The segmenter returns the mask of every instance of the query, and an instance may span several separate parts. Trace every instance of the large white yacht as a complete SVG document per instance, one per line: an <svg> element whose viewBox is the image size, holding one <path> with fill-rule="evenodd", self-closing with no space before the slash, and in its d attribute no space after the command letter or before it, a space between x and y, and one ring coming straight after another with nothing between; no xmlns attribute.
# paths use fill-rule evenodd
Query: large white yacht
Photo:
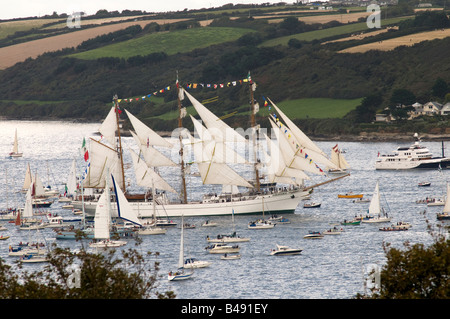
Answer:
<svg viewBox="0 0 450 319"><path fill-rule="evenodd" d="M450 168L450 157L444 157L444 151L441 157L434 157L427 147L421 145L419 136L416 132L414 135L415 143L408 147L400 147L390 155L378 155L375 165L376 169L398 170L403 169L445 169Z"/></svg>

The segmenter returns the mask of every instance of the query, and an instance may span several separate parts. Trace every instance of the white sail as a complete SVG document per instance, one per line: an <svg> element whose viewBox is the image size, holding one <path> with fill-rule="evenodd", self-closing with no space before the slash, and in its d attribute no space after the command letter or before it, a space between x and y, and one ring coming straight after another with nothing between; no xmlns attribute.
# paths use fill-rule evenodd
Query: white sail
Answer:
<svg viewBox="0 0 450 319"><path fill-rule="evenodd" d="M41 180L37 173L36 173L33 181L34 185L34 194L32 194L36 197L40 197L45 196L45 190L44 188Z"/></svg>
<svg viewBox="0 0 450 319"><path fill-rule="evenodd" d="M318 163L320 163L336 169L337 169L336 165L329 160L326 156L324 152L303 133L270 99L269 100L274 107L282 118L290 130L292 135L296 140L298 146L306 149L309 156L313 160Z"/></svg>
<svg viewBox="0 0 450 319"><path fill-rule="evenodd" d="M91 138L90 146L90 160L88 172L83 182L83 188L105 188L105 179L107 168L113 174L117 177L116 180L122 186L122 175L120 159L118 153L113 149Z"/></svg>
<svg viewBox="0 0 450 319"><path fill-rule="evenodd" d="M284 159L285 164L288 168L292 168L309 172L320 175L324 174L315 164L313 160L305 150L300 147L296 148L291 146L287 136L277 124L270 120L272 127L277 139L279 145L278 147Z"/></svg>
<svg viewBox="0 0 450 319"><path fill-rule="evenodd" d="M247 143L247 141L244 136L243 136L238 133L219 118L210 111L203 105L193 97L188 92L184 91L204 123L207 128L216 141L231 142L242 142Z"/></svg>
<svg viewBox="0 0 450 319"><path fill-rule="evenodd" d="M380 198L379 187L379 183L377 182L370 204L369 209L369 216L378 216L380 213Z"/></svg>
<svg viewBox="0 0 450 319"><path fill-rule="evenodd" d="M25 191L27 191L29 188L32 182L32 178L31 171L29 163L28 162L23 186L22 185L22 190Z"/></svg>
<svg viewBox="0 0 450 319"><path fill-rule="evenodd" d="M25 200L25 204L24 209L22 214L22 218L29 218L33 217L32 198L32 190L33 184L31 184L26 194Z"/></svg>
<svg viewBox="0 0 450 319"><path fill-rule="evenodd" d="M132 158L135 171L136 179L137 184L143 187L150 188L154 185L157 189L169 191L173 193L177 193L164 179L151 168L148 167L146 163L142 160L137 153L130 149L130 151Z"/></svg>
<svg viewBox="0 0 450 319"><path fill-rule="evenodd" d="M184 268L184 219L182 215L181 228L181 232L180 247L178 264L178 268Z"/></svg>
<svg viewBox="0 0 450 319"><path fill-rule="evenodd" d="M250 188L253 186L250 184L225 163L229 159L236 158L238 155L226 147L223 142L217 142L213 140L205 141L201 139L195 139L191 137L193 152L202 180L203 184L228 185L244 186ZM191 118L195 125L199 125L198 121L191 116Z"/></svg>
<svg viewBox="0 0 450 319"><path fill-rule="evenodd" d="M290 184L298 184L298 181L301 181L305 179L310 179L308 175L307 175L301 170L289 167L284 158L282 154L279 146L274 142L266 135L265 136L271 155L265 154L265 167L266 165L269 181L270 183L276 182ZM295 180L292 179L295 178Z"/></svg>
<svg viewBox="0 0 450 319"><path fill-rule="evenodd" d="M103 139L104 137L113 147L115 144L115 138L117 127L117 122L115 110L115 107L112 107L110 111L105 119L101 125L99 129L99 131L102 135Z"/></svg>
<svg viewBox="0 0 450 319"><path fill-rule="evenodd" d="M450 213L450 186L448 182L447 184L447 188L446 201L443 209L443 213Z"/></svg>
<svg viewBox="0 0 450 319"><path fill-rule="evenodd" d="M349 165L344 156L339 149L337 144L332 148L331 155L331 160L338 168L343 169L348 169L349 167Z"/></svg>
<svg viewBox="0 0 450 319"><path fill-rule="evenodd" d="M194 124L195 130L199 137L198 141L201 141L201 143L196 143L194 147L201 147L202 151L202 155L200 158L200 152L197 151L196 160L201 161L208 161L212 160L217 163L240 164L250 164L245 159L230 148L221 140L217 141L203 125L191 115L191 119Z"/></svg>
<svg viewBox="0 0 450 319"><path fill-rule="evenodd" d="M131 222L139 226L143 226L142 225L136 214L131 206L127 200L124 194L120 188L117 184L113 175L111 175L113 185L113 189L116 199L117 207L117 217L119 217L123 219Z"/></svg>
<svg viewBox="0 0 450 319"><path fill-rule="evenodd" d="M125 111L132 124L137 136L139 137L140 143L137 145L144 145L161 146L170 148L174 146L159 135L138 119L132 114L126 110Z"/></svg>
<svg viewBox="0 0 450 319"><path fill-rule="evenodd" d="M168 158L149 144L142 144L142 140L134 133L131 130L130 132L139 148L142 154L147 165L151 167L170 166L177 166L174 162Z"/></svg>
<svg viewBox="0 0 450 319"><path fill-rule="evenodd" d="M15 135L13 148L12 152L16 154L18 153L18 143L17 132L17 128L15 131Z"/></svg>
<svg viewBox="0 0 450 319"><path fill-rule="evenodd" d="M67 193L70 195L75 195L76 193L77 188L76 169L76 164L75 160L73 160L68 178L67 185Z"/></svg>
<svg viewBox="0 0 450 319"><path fill-rule="evenodd" d="M110 204L109 200L110 198L110 194L109 187L106 187L104 192L101 195L98 201L95 212L94 223L94 237L97 239L110 239L110 208L109 210Z"/></svg>

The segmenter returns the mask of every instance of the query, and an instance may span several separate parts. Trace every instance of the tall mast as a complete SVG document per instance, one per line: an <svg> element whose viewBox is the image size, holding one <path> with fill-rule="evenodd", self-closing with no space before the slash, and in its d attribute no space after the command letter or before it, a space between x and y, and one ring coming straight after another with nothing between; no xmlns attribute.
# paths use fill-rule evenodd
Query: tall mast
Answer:
<svg viewBox="0 0 450 319"><path fill-rule="evenodd" d="M182 199L183 203L187 203L186 181L185 178L185 166L183 152L183 146L181 130L182 126L182 108L180 96L180 90L178 78L178 70L177 72L177 78L176 82L177 90L177 95L179 114L178 122L179 134L180 150L179 152L181 161L180 162L182 186Z"/></svg>
<svg viewBox="0 0 450 319"><path fill-rule="evenodd" d="M251 113L251 119L252 135L252 139L254 152L255 164L254 162L255 178L255 187L258 192L260 189L259 172L258 168L257 153L256 144L257 146L257 131L255 115L256 111L255 106L254 96L253 92L254 90L253 88L254 84L251 79L250 72L250 70L248 74L249 86L250 93Z"/></svg>
<svg viewBox="0 0 450 319"><path fill-rule="evenodd" d="M126 193L125 180L124 171L123 158L123 154L121 142L120 128L119 121L119 116L118 99L117 95L114 95L114 102L116 118L117 127L118 141L118 151L121 165L122 181L122 189L124 193Z"/></svg>

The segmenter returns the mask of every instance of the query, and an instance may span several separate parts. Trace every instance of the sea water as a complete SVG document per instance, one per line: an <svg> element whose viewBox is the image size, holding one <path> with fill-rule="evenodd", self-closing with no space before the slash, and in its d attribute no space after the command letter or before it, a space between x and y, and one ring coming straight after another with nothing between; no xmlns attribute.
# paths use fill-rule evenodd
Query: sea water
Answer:
<svg viewBox="0 0 450 319"><path fill-rule="evenodd" d="M185 218L185 223L196 224L195 229L185 229L185 256L211 261L212 265L206 268L195 270L193 278L182 282L167 282L167 273L176 269L178 260L180 240L180 227L169 228L165 235L144 236L141 247L143 255L148 251L161 253L158 258L150 260L160 262L158 291L172 290L181 299L268 299L350 299L358 293L363 293L368 271L374 265L383 266L386 261L383 245L388 243L397 248L402 248L405 242L431 244L432 238L427 229L427 218L433 227L440 224L436 219L436 213L442 211L442 206L428 207L415 201L429 197L442 198L445 194L449 171L428 170L424 171L375 171L374 164L378 153L388 153L396 149L399 144L395 142L350 142L340 141L338 143L351 167L351 175L338 181L315 188L310 200L321 203L321 208L303 208L304 202L300 202L294 213L285 215L292 223L278 224L272 229L262 230L249 230L246 225L256 216L235 216L235 226L230 216ZM38 174L45 186L49 185L63 193L72 161L76 159L78 175L82 174L86 166L81 149L83 138L88 144L90 136L99 140L98 123L43 122L35 121L0 121L0 208L24 206L24 194L20 193L25 177L26 167L29 163L33 174ZM345 230L341 235L327 235L321 239L306 239L302 237L310 231L323 231L332 227L345 219L351 219L356 215L366 215L369 203L354 203L352 199L338 199L338 194L350 192L363 193L365 198L371 198L377 181L379 183L382 203L394 223L401 221L412 223L410 230L399 232L383 232L378 229L391 224L362 224L358 226L336 226ZM220 255L210 254L205 249L208 244L206 237L230 233L234 228L241 237L251 237L249 242L239 243L241 260L221 260ZM8 246L23 241L33 241L37 233L20 230L12 223L2 222L9 229L2 234L11 236L8 240L0 241L0 257L13 264L14 258L8 256ZM126 136L123 140L127 187L137 191L141 190L135 184L131 157L127 154L129 149L137 149L132 138ZM199 199L204 192L211 191L210 187L203 186L198 177L190 176L188 180L188 198ZM54 230L44 229L39 232L48 244L55 243L61 247L79 248L81 244L73 240L56 240ZM304 249L300 255L288 256L270 256L270 250L275 249L277 244ZM163 169L158 170L175 189L179 188L178 168ZM18 132L19 150L24 157L12 159L7 156L12 149L15 128ZM72 211L62 208L63 204L56 201L50 208L51 213L73 217ZM321 141L316 143L326 154L330 152L336 141ZM441 154L441 142L423 142L436 155ZM305 182L309 186L324 181L324 177L310 175L312 179ZM217 227L200 227L206 219L219 223ZM431 187L418 187L418 182L431 181ZM42 264L24 265L29 269L39 269ZM211 192L220 192L220 188L215 187ZM173 156L173 151L166 151L168 156ZM131 241L125 247L134 247ZM180 225L181 219L173 219ZM271 212L265 212L267 219ZM402 141L403 146L410 144Z"/></svg>

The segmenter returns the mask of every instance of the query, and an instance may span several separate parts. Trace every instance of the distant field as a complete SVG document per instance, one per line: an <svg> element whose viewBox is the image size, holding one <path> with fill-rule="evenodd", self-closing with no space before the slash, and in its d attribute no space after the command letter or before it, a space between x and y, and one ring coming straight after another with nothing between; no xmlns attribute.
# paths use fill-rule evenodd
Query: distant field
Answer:
<svg viewBox="0 0 450 319"><path fill-rule="evenodd" d="M365 21L360 23L354 23L325 29L307 32L292 35L278 38L267 41L262 44L262 46L266 46L287 45L288 41L293 38L302 41L308 41L319 40L325 38L334 36L350 34L356 32L366 31L369 30ZM386 19L382 19L381 22L382 27L394 24L412 17L398 17L396 18Z"/></svg>
<svg viewBox="0 0 450 319"><path fill-rule="evenodd" d="M362 53L366 52L370 50L374 50L387 51L392 50L399 46L411 46L417 43L424 41L438 39L442 39L450 36L450 29L446 29L440 30L431 31L408 35L400 37L385 40L356 46L345 49L338 53Z"/></svg>
<svg viewBox="0 0 450 319"><path fill-rule="evenodd" d="M318 119L331 118L341 118L354 109L360 104L362 98L356 99L342 99L320 98L306 98L302 99L292 100L277 103L274 101L277 106L288 116L292 119L299 119L314 118ZM166 120L170 120L178 118L178 110L173 111L154 117ZM267 116L271 112L273 112L273 107L270 112L268 108L260 105L260 110L258 114L262 116ZM197 114L192 106L187 108L188 113L194 116ZM242 115L249 114L249 112L240 112L235 115ZM239 109L244 109L248 107L244 107Z"/></svg>
<svg viewBox="0 0 450 319"><path fill-rule="evenodd" d="M302 17L298 17L299 20L304 22L308 24L319 23L323 24L332 21L336 21L344 23L356 22L359 18L364 17L364 18L371 14L371 12L365 12L367 11L359 12L355 12L340 14L337 13L331 14L313 14L319 12L322 13L326 12L328 13L331 11L324 11L310 10L310 13L314 13L311 15ZM279 23L284 19L282 18L278 19L273 19L268 22L272 23ZM302 11L305 12L307 11Z"/></svg>
<svg viewBox="0 0 450 319"><path fill-rule="evenodd" d="M19 31L26 31L30 30L34 28L39 28L46 24L61 20L60 18L56 19L40 19L20 20L12 21L0 22L0 39L2 39Z"/></svg>
<svg viewBox="0 0 450 319"><path fill-rule="evenodd" d="M109 45L96 49L71 55L73 57L81 59L96 59L102 57L116 57L127 58L138 55L146 55L157 52L164 52L169 55L179 53L188 52L198 48L202 48L221 43L235 40L245 34L253 31L249 29L239 28L217 27L203 27L201 28L196 28L176 31L153 33L134 39L115 44Z"/></svg>
<svg viewBox="0 0 450 319"><path fill-rule="evenodd" d="M331 118L341 118L358 106L362 100L362 98L354 99L342 99L320 98L305 98L303 99L291 100L278 103L274 101L274 102L290 119L299 119L314 118L318 119ZM264 114L269 112L267 107L262 108L260 105L260 110L263 109Z"/></svg>

